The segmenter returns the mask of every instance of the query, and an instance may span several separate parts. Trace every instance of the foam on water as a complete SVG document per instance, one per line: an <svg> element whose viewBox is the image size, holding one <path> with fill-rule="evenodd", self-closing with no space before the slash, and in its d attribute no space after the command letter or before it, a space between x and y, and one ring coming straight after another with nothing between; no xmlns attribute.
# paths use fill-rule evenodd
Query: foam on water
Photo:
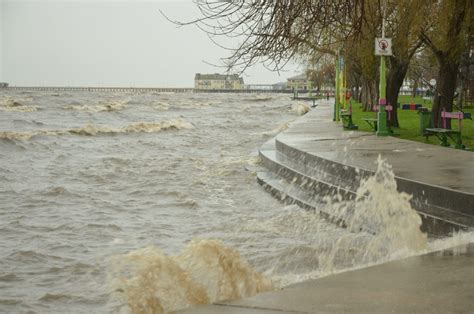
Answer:
<svg viewBox="0 0 474 314"><path fill-rule="evenodd" d="M155 246L137 250L115 260L114 267L114 276L120 276L112 283L125 300L133 313L162 313L185 308L193 305L204 304L221 300L248 297L273 288L271 280L256 271L245 261L241 258L238 251L224 245L220 241L212 240L192 240L179 256L168 256Z"/></svg>
<svg viewBox="0 0 474 314"><path fill-rule="evenodd" d="M5 111L16 112L33 112L37 111L37 107L35 106L24 105L25 100L17 100L10 98L6 98L2 100L4 101L0 101L0 108Z"/></svg>
<svg viewBox="0 0 474 314"><path fill-rule="evenodd" d="M291 110L295 112L299 115L303 115L310 111L310 107L305 103L296 103L291 105Z"/></svg>
<svg viewBox="0 0 474 314"><path fill-rule="evenodd" d="M76 135L94 136L104 134L112 135L113 134L138 133L155 133L163 131L176 129L176 130L193 128L193 125L184 120L179 118L158 122L144 122L134 123L122 128L98 126L92 124L88 124L83 127L66 130L41 130L26 132L0 131L0 139L15 140L29 140L36 136L53 136Z"/></svg>
<svg viewBox="0 0 474 314"><path fill-rule="evenodd" d="M106 102L104 101L99 103L95 105L69 105L64 107L64 109L82 111L91 113L102 112L118 111L123 109L127 107L127 104L131 101L129 100L125 100L121 101L112 101Z"/></svg>

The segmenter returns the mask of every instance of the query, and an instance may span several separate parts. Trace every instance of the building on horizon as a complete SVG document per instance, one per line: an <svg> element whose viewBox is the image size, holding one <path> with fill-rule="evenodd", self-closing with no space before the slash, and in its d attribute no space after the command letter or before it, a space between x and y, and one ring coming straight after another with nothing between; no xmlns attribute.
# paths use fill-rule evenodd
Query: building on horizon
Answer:
<svg viewBox="0 0 474 314"><path fill-rule="evenodd" d="M287 79L287 88L294 90L308 90L310 85L309 81L306 74L305 73L294 76Z"/></svg>
<svg viewBox="0 0 474 314"><path fill-rule="evenodd" d="M7 88L9 86L7 82L0 82L0 88Z"/></svg>
<svg viewBox="0 0 474 314"><path fill-rule="evenodd" d="M223 89L221 90L227 89L231 89L236 90L244 88L244 81L242 77L240 77L236 74L229 75L221 74L206 74L196 73L195 78L195 89L203 89L214 90Z"/></svg>

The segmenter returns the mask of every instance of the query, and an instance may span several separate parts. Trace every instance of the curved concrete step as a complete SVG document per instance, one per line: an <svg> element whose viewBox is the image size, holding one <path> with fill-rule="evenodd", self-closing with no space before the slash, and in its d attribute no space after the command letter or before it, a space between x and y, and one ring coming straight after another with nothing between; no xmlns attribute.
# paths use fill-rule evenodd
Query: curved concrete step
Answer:
<svg viewBox="0 0 474 314"><path fill-rule="evenodd" d="M439 217L444 220L451 221L462 226L466 229L474 226L474 217L472 214L474 207L474 202L473 195L466 193L424 183L395 176L398 191L407 193L413 196L411 201L412 205L419 213ZM329 173L328 177L340 176L342 181L346 182L346 186L355 191L359 184L361 179L371 176L376 172L369 170L346 165L326 159L320 157L295 148L277 139L275 141L275 148L279 156L283 155L286 157L279 160L296 160L297 162L290 163L292 167L300 171L305 171L305 173L310 173L306 164L311 164Z"/></svg>
<svg viewBox="0 0 474 314"><path fill-rule="evenodd" d="M355 198L357 189L360 179L373 174L373 172L357 169L343 165L301 152L301 157L294 156L297 152L293 151L292 155L282 154L277 150L278 141L270 140L262 146L259 152L263 165L274 174L275 178L284 179L287 184L276 184L277 179L268 180L269 175L261 175L258 179L259 183L272 191L272 195L280 195L304 208L317 210L314 203L326 203L325 197L329 197L334 200L346 200ZM463 214L455 215L450 211L425 202L421 203L419 199L413 198L411 202L423 220L422 230L433 236L445 235L460 230L468 229L473 223L473 218ZM308 165L311 165L318 169L308 169ZM346 175L337 176L337 172L342 172ZM324 215L331 216L327 211ZM310 157L311 161L304 159ZM291 151L287 147L286 152Z"/></svg>

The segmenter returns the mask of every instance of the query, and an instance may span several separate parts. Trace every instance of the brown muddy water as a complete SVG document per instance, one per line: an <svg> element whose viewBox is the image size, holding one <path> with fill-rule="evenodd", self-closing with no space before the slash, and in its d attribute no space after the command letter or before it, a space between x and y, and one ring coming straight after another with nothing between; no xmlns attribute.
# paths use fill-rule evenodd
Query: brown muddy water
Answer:
<svg viewBox="0 0 474 314"><path fill-rule="evenodd" d="M211 94L52 93L1 91L0 103L0 312L21 313L145 312L160 313L223 299L244 297L307 279L474 240L472 234L457 235L453 238L428 242L416 227L419 223L417 215L411 215L407 195L397 194L388 201L386 191L396 189L389 174L384 189L373 189L374 197L356 203L360 213L380 212L381 237L341 228L297 207L282 205L259 187L252 169L259 164L258 147L283 129L304 110L295 107L287 95ZM388 207L407 214L397 223L385 223L385 216L398 216L384 210L384 202L391 202ZM361 193L366 193L373 183L369 180L361 185ZM399 233L408 225L415 226L412 232ZM389 167L380 162L380 171L390 172ZM366 220L358 216L358 224Z"/></svg>

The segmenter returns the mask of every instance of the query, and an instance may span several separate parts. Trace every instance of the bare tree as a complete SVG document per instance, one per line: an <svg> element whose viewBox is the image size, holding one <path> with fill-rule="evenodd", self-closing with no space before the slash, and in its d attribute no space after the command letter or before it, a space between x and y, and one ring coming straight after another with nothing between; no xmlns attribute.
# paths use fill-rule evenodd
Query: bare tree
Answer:
<svg viewBox="0 0 474 314"><path fill-rule="evenodd" d="M469 38L470 34L468 32L473 29L474 3L469 0L442 0L436 2L432 8L433 15L438 16L438 23L424 29L421 33L420 37L428 48L433 52L439 65L439 71L438 80L433 108L435 126L438 125L440 120L440 114L443 109L447 111L452 111L459 66L462 52L465 47L465 43Z"/></svg>
<svg viewBox="0 0 474 314"><path fill-rule="evenodd" d="M303 54L312 55L316 53L326 53L334 55L341 48L348 37L357 33L362 23L365 9L363 0L283 0L275 1L255 0L251 1L241 0L193 0L203 16L190 22L171 21L179 25L195 25L205 32L216 44L221 45L218 38L222 36L233 38L238 42L235 47L224 47L230 50L230 55L222 60L225 66L242 72L247 68L257 63L262 63L271 70L279 71L295 56Z"/></svg>

